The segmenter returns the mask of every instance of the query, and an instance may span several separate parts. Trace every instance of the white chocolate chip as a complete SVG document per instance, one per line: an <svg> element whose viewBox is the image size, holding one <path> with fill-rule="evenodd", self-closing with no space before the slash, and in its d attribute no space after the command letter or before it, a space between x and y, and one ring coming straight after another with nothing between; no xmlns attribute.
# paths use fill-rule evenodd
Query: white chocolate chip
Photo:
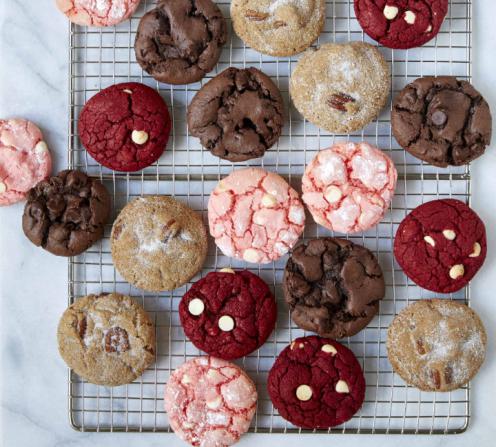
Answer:
<svg viewBox="0 0 496 447"><path fill-rule="evenodd" d="M221 330L225 332L229 332L233 330L235 325L234 320L233 318L227 315L223 315L218 321L218 326Z"/></svg>
<svg viewBox="0 0 496 447"><path fill-rule="evenodd" d="M196 425L192 423L187 421L183 421L182 423L182 427L187 428L185 429L190 429L194 427Z"/></svg>
<svg viewBox="0 0 496 447"><path fill-rule="evenodd" d="M425 236L424 239L424 241L433 247L435 247L435 243L434 239L430 236Z"/></svg>
<svg viewBox="0 0 496 447"><path fill-rule="evenodd" d="M188 375L184 375L181 380L182 385L183 384L187 384L191 383L191 379Z"/></svg>
<svg viewBox="0 0 496 447"><path fill-rule="evenodd" d="M307 385L300 385L296 390L296 397L301 401L307 401L311 399L313 393L311 388Z"/></svg>
<svg viewBox="0 0 496 447"><path fill-rule="evenodd" d="M393 20L397 15L399 11L397 7L395 6L386 5L383 11L384 16L389 20Z"/></svg>
<svg viewBox="0 0 496 447"><path fill-rule="evenodd" d="M277 200L275 196L271 194L265 193L261 200L262 205L267 208L271 208L275 206L277 204Z"/></svg>
<svg viewBox="0 0 496 447"><path fill-rule="evenodd" d="M256 213L253 217L253 221L255 224L263 226L267 223L265 218L260 214L258 214Z"/></svg>
<svg viewBox="0 0 496 447"><path fill-rule="evenodd" d="M332 204L337 202L341 199L342 195L342 192L337 186L331 185L330 186L326 188L324 196L327 201Z"/></svg>
<svg viewBox="0 0 496 447"><path fill-rule="evenodd" d="M48 147L45 141L39 141L36 145L34 149L35 153L39 155L41 155L48 152Z"/></svg>
<svg viewBox="0 0 496 447"><path fill-rule="evenodd" d="M293 341L290 346L290 349L293 350L295 346L295 342Z"/></svg>
<svg viewBox="0 0 496 447"><path fill-rule="evenodd" d="M415 23L416 15L415 13L409 10L405 12L404 20L409 24L412 25Z"/></svg>
<svg viewBox="0 0 496 447"><path fill-rule="evenodd" d="M456 233L452 230L446 229L448 230L443 230L443 232L442 232L444 237L449 240L454 240L456 237Z"/></svg>
<svg viewBox="0 0 496 447"><path fill-rule="evenodd" d="M452 266L449 272L449 276L453 279L455 280L463 276L465 272L464 270L464 266L462 264L458 264L453 266Z"/></svg>
<svg viewBox="0 0 496 447"><path fill-rule="evenodd" d="M472 258L480 256L481 250L481 245L477 242L475 242L473 246L473 250L472 253L468 256Z"/></svg>
<svg viewBox="0 0 496 447"><path fill-rule="evenodd" d="M207 401L206 402L206 406L211 409L216 409L220 407L222 403L222 398L219 396L215 397L215 399Z"/></svg>
<svg viewBox="0 0 496 447"><path fill-rule="evenodd" d="M430 33L432 30L432 25L429 24L429 25L426 30L425 33Z"/></svg>
<svg viewBox="0 0 496 447"><path fill-rule="evenodd" d="M335 388L336 392L341 393L349 393L349 388L347 383L343 380L339 380L336 384Z"/></svg>
<svg viewBox="0 0 496 447"><path fill-rule="evenodd" d="M0 193L4 193L7 189L7 187L5 183L1 182L0 183Z"/></svg>
<svg viewBox="0 0 496 447"><path fill-rule="evenodd" d="M304 343L300 343L299 346L300 349L303 349L304 347Z"/></svg>
<svg viewBox="0 0 496 447"><path fill-rule="evenodd" d="M321 349L323 352L328 353L334 355L338 354L336 349L333 345L329 344L326 344L322 346Z"/></svg>
<svg viewBox="0 0 496 447"><path fill-rule="evenodd" d="M132 94L132 91L129 89L124 89L123 92L130 94Z"/></svg>
<svg viewBox="0 0 496 447"><path fill-rule="evenodd" d="M226 189L224 183L221 181L220 181L217 186L216 189L219 192L224 192L228 189Z"/></svg>
<svg viewBox="0 0 496 447"><path fill-rule="evenodd" d="M145 144L148 140L149 136L147 132L143 131L141 131L133 130L132 135L131 133L131 138L133 142L140 145Z"/></svg>
<svg viewBox="0 0 496 447"><path fill-rule="evenodd" d="M203 313L205 306L202 300L198 298L194 298L194 299L190 301L188 305L188 309L189 313L195 316L201 315Z"/></svg>
<svg viewBox="0 0 496 447"><path fill-rule="evenodd" d="M235 271L233 269L229 268L223 268L219 271L225 273L235 274Z"/></svg>
<svg viewBox="0 0 496 447"><path fill-rule="evenodd" d="M246 249L243 254L243 259L247 262L254 263L258 263L259 259L259 255L257 250L253 249L249 248L251 249Z"/></svg>

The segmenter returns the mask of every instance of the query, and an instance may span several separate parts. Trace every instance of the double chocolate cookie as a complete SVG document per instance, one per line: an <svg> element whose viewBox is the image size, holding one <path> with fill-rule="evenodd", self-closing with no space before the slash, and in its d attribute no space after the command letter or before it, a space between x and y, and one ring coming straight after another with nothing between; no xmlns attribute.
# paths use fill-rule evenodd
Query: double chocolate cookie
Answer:
<svg viewBox="0 0 496 447"><path fill-rule="evenodd" d="M394 99L391 120L393 134L400 145L414 156L434 166L443 167L464 165L481 156L491 141L492 119L488 104L481 95L469 82L446 76L440 77L421 77L405 87Z"/></svg>
<svg viewBox="0 0 496 447"><path fill-rule="evenodd" d="M109 193L101 182L79 171L65 170L55 176L40 182L29 191L22 221L24 233L32 243L58 256L74 256L81 253L103 237L104 227L110 215L111 202Z"/></svg>
<svg viewBox="0 0 496 447"><path fill-rule="evenodd" d="M188 109L188 124L190 133L194 136L199 138L203 146L219 157L234 162L239 162L263 156L266 150L276 143L281 134L283 125L283 101L279 90L269 77L255 68L241 69L230 67L207 83L194 97Z"/></svg>
<svg viewBox="0 0 496 447"><path fill-rule="evenodd" d="M227 31L225 21L217 5L210 0L163 0L158 3L157 7L147 13L142 17L137 32L135 43L135 50L136 58L141 67L158 81L171 84L186 84L197 82L213 69L219 59L222 48L227 39Z"/></svg>
<svg viewBox="0 0 496 447"><path fill-rule="evenodd" d="M355 335L370 322L379 309L379 301L385 296L385 285L382 271L374 255L366 248L346 240L334 238L320 238L311 240L305 245L298 246L293 252L286 265L283 281L284 296L290 308L293 321L302 329L313 331L324 337L339 338Z"/></svg>

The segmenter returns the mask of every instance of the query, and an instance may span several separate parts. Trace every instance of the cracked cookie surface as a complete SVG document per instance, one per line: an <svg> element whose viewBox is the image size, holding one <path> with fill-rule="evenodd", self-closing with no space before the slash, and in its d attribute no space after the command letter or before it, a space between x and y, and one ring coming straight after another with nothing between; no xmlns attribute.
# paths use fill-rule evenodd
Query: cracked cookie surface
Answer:
<svg viewBox="0 0 496 447"><path fill-rule="evenodd" d="M442 199L428 202L417 207L403 219L399 226L394 239L394 255L405 274L419 286L428 290L441 293L449 293L457 291L465 287L482 266L486 256L486 233L484 224L477 214L463 202L453 199Z"/></svg>
<svg viewBox="0 0 496 447"><path fill-rule="evenodd" d="M109 294L91 295L80 298L66 310L60 320L57 332L59 351L66 364L80 376L91 383L107 386L117 386L130 383L143 374L144 370L155 361L155 326L144 309L129 297L116 293Z"/></svg>
<svg viewBox="0 0 496 447"><path fill-rule="evenodd" d="M159 94L154 90L142 84L130 82L113 85L101 91L91 98L84 106L79 118L78 128L81 141L88 152L97 162L110 169L118 171L133 172L144 168L155 162L163 153L167 144L171 127L171 122L167 106Z"/></svg>
<svg viewBox="0 0 496 447"><path fill-rule="evenodd" d="M214 357L198 357L186 362L172 373L165 388L164 401L170 424L176 435L186 442L194 446L211 447L229 446L237 442L243 433L249 429L250 423L256 411L257 395L255 384L241 368L234 364Z"/></svg>
<svg viewBox="0 0 496 447"><path fill-rule="evenodd" d="M179 306L179 313L182 325L186 335L196 347L211 355L228 360L240 358L254 351L264 344L274 328L277 315L277 311L275 299L266 283L256 275L245 269L244 271L212 272L205 277L195 283L183 297Z"/></svg>
<svg viewBox="0 0 496 447"><path fill-rule="evenodd" d="M233 162L239 162L263 156L266 150L275 144L281 135L283 124L283 101L279 90L269 77L255 68L241 69L230 67L204 85L200 91L196 94L188 108L188 126L191 134L200 139L202 145L214 155Z"/></svg>
<svg viewBox="0 0 496 447"><path fill-rule="evenodd" d="M136 199L126 205L115 220L110 237L112 256L115 267L126 281L141 289L154 292L172 290L184 284L200 271L206 258L207 250L207 235L201 217L189 207L168 196L145 196Z"/></svg>
<svg viewBox="0 0 496 447"><path fill-rule="evenodd" d="M434 166L443 167L464 165L481 156L491 141L492 127L492 119L489 105L475 88L469 82L446 76L441 77L421 77L405 87L394 99L391 120L393 134L400 145L414 156Z"/></svg>
<svg viewBox="0 0 496 447"><path fill-rule="evenodd" d="M217 5L210 0L163 0L158 3L157 7L145 14L140 21L135 42L135 50L136 58L141 67L158 81L171 84L187 84L199 81L215 67L220 56L222 48L227 39L227 30L225 21Z"/></svg>
<svg viewBox="0 0 496 447"><path fill-rule="evenodd" d="M348 420L361 408L365 395L365 380L361 367L352 351L335 341L315 336L310 336L296 339L280 353L270 371L268 378L268 389L271 400L281 416L296 426L311 429L324 429L342 424Z"/></svg>
<svg viewBox="0 0 496 447"><path fill-rule="evenodd" d="M394 369L407 383L425 391L451 391L468 383L477 373L485 358L487 338L485 329L479 317L474 311L464 304L449 300L434 299L415 302L404 309L395 317L388 330L387 347L388 357Z"/></svg>
<svg viewBox="0 0 496 447"><path fill-rule="evenodd" d="M284 297L290 308L293 321L302 329L313 331L324 337L339 338L355 335L370 322L379 309L379 301L385 296L385 286L383 273L374 255L366 248L343 239L331 238L318 238L301 245L294 250L286 265L283 281Z"/></svg>
<svg viewBox="0 0 496 447"><path fill-rule="evenodd" d="M31 242L58 256L75 256L83 252L103 237L105 225L109 219L111 202L109 193L103 184L99 180L89 177L80 171L72 170L65 170L54 176L40 182L28 192L27 199L22 219L23 231Z"/></svg>
<svg viewBox="0 0 496 447"><path fill-rule="evenodd" d="M294 246L304 229L305 213L297 192L279 175L257 168L244 168L233 172L222 180L211 193L208 205L208 213L210 233L215 239L216 245L227 256L243 260L247 262L264 264L278 259L285 254Z"/></svg>

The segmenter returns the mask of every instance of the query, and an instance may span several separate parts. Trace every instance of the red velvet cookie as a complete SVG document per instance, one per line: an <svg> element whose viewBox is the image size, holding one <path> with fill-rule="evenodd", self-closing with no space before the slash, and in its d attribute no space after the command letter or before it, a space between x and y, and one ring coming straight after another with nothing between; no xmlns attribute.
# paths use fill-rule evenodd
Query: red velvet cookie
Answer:
<svg viewBox="0 0 496 447"><path fill-rule="evenodd" d="M266 283L256 275L246 270L235 272L229 268L223 271L210 273L205 277L193 284L191 288L183 297L179 306L179 313L182 325L187 336L196 347L209 354L227 360L240 358L254 351L263 345L274 328L277 314L276 302Z"/></svg>
<svg viewBox="0 0 496 447"><path fill-rule="evenodd" d="M121 83L104 89L89 100L84 107L79 118L79 136L84 146L93 158L102 165L112 170L130 172L137 171L154 163L162 154L167 144L171 127L171 122L167 106L159 94L151 88L139 83Z"/></svg>
<svg viewBox="0 0 496 447"><path fill-rule="evenodd" d="M386 47L397 49L407 49L421 46L437 36L448 10L448 0L354 0L355 14L365 33Z"/></svg>
<svg viewBox="0 0 496 447"><path fill-rule="evenodd" d="M275 407L283 417L296 426L311 429L324 429L342 424L348 420L361 408L365 395L365 379L360 365L352 351L334 340L313 336L296 339L284 349L276 360L268 375L268 389L270 397Z"/></svg>
<svg viewBox="0 0 496 447"><path fill-rule="evenodd" d="M421 287L434 292L443 293L455 292L466 286L483 264L486 254L486 237L484 224L477 214L463 202L453 199L445 199L428 202L414 209L401 223L396 234L394 244L394 253L397 261L408 277Z"/></svg>

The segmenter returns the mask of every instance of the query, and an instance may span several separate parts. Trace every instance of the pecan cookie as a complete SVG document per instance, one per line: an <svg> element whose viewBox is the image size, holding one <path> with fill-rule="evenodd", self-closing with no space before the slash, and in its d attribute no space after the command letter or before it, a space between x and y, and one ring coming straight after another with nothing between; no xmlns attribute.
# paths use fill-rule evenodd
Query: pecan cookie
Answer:
<svg viewBox="0 0 496 447"><path fill-rule="evenodd" d="M60 354L66 363L77 374L90 383L107 386L116 386L129 383L141 376L146 368L152 364L155 358L155 327L144 309L129 297L116 293L91 295L80 298L65 311L59 323L57 336Z"/></svg>
<svg viewBox="0 0 496 447"><path fill-rule="evenodd" d="M125 206L114 223L111 235L111 244L112 256L115 267L125 280L139 288L155 292L175 289L188 281L201 269L207 255L207 239L206 230L199 215L187 206L168 196L144 196L136 199Z"/></svg>

